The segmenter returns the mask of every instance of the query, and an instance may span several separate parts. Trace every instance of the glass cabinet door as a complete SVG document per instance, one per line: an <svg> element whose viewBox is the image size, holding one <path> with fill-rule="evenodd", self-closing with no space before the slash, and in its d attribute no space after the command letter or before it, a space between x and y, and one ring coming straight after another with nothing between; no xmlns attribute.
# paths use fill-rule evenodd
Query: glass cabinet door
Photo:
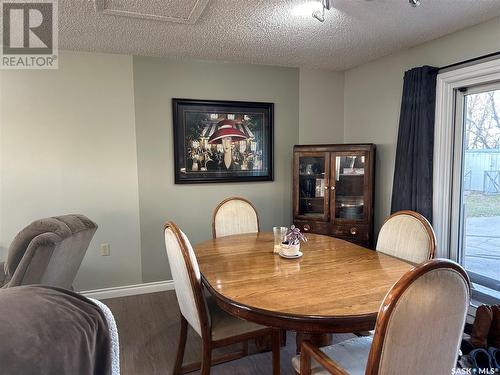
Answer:
<svg viewBox="0 0 500 375"><path fill-rule="evenodd" d="M300 216L305 219L320 220L328 221L329 217L329 185L329 153L297 153L295 160L295 169L298 176L298 184L295 205L296 215Z"/></svg>
<svg viewBox="0 0 500 375"><path fill-rule="evenodd" d="M368 203L365 191L367 172L367 159L365 153L334 153L332 156L332 168L334 168L332 179L332 185L334 193L334 214L335 220L356 221L364 221L366 218L366 212L365 208Z"/></svg>

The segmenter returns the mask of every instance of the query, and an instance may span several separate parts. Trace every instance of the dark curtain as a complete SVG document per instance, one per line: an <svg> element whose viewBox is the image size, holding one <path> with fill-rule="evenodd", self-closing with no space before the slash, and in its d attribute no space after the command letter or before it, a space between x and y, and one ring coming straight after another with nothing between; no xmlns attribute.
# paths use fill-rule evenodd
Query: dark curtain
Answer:
<svg viewBox="0 0 500 375"><path fill-rule="evenodd" d="M424 66L405 71L397 146L395 168L393 184L391 211L412 210L420 213L432 223L432 196L433 174L433 156L436 86L436 80L438 69L430 66Z"/></svg>

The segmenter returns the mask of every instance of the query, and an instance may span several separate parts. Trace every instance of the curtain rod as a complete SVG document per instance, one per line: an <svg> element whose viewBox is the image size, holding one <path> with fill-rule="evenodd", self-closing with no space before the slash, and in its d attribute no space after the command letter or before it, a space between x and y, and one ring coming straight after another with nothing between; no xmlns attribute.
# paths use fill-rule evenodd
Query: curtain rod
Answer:
<svg viewBox="0 0 500 375"><path fill-rule="evenodd" d="M439 71L451 68L465 64L475 62L480 60L489 58L491 57L500 56L500 50L496 52L485 55L473 58L459 62L448 65L438 68L438 72Z"/></svg>

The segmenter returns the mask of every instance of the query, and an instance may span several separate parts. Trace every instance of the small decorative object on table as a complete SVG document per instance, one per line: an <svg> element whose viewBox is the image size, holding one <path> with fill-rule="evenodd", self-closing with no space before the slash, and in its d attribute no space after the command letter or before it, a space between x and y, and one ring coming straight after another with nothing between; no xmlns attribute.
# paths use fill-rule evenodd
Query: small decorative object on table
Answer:
<svg viewBox="0 0 500 375"><path fill-rule="evenodd" d="M303 255L300 251L300 241L307 242L307 239L304 234L300 232L300 229L292 225L285 235L285 241L281 243L281 248L280 255L286 258L297 258Z"/></svg>

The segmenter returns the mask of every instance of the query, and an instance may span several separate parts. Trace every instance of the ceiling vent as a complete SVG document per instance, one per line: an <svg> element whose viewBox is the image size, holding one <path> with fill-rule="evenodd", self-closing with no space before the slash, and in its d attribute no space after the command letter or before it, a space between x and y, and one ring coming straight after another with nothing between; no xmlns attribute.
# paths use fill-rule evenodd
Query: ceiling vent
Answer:
<svg viewBox="0 0 500 375"><path fill-rule="evenodd" d="M95 9L97 13L122 17L144 19L187 24L194 24L199 18L209 1L210 0L169 0L165 1L151 0L94 0Z"/></svg>

